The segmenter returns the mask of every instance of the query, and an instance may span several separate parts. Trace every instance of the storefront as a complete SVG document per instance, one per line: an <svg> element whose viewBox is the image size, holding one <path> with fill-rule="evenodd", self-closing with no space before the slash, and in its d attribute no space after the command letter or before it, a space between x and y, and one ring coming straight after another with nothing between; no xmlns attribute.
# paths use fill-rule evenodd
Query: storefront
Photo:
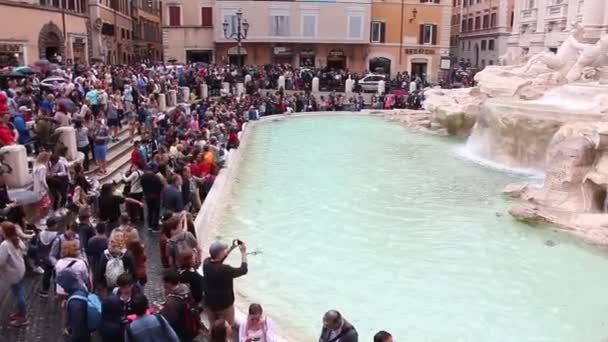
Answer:
<svg viewBox="0 0 608 342"><path fill-rule="evenodd" d="M211 49L187 49L186 52L186 60L190 63L201 62L209 64L212 63L213 50Z"/></svg>
<svg viewBox="0 0 608 342"><path fill-rule="evenodd" d="M244 65L246 64L247 54L248 54L247 50L243 47L234 46L230 48L229 48L227 52L229 63L233 65Z"/></svg>
<svg viewBox="0 0 608 342"><path fill-rule="evenodd" d="M293 52L291 48L290 47L282 46L274 46L272 49L273 63L282 64L292 64L293 60Z"/></svg>
<svg viewBox="0 0 608 342"><path fill-rule="evenodd" d="M7 66L24 65L24 45L17 43L0 43L0 69Z"/></svg>
<svg viewBox="0 0 608 342"><path fill-rule="evenodd" d="M312 68L315 67L315 51L312 49L304 49L304 48L300 50L299 57L299 63L300 67L308 67Z"/></svg>
<svg viewBox="0 0 608 342"><path fill-rule="evenodd" d="M72 37L72 57L71 59L73 63L78 64L87 64L87 56L86 37Z"/></svg>
<svg viewBox="0 0 608 342"><path fill-rule="evenodd" d="M339 49L333 49L329 51L327 58L327 67L330 69L338 70L347 68L346 67L346 56L343 50Z"/></svg>
<svg viewBox="0 0 608 342"><path fill-rule="evenodd" d="M407 56L410 67L410 74L420 76L424 75L430 79L435 79L435 75L429 75L430 68L431 68L430 64L436 53L435 49L419 48L407 48L403 50Z"/></svg>

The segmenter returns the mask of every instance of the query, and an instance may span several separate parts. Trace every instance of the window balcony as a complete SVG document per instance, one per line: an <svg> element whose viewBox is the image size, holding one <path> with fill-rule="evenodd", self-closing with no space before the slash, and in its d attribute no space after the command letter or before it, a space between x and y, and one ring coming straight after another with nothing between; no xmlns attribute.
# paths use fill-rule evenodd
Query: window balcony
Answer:
<svg viewBox="0 0 608 342"><path fill-rule="evenodd" d="M559 4L548 6L546 9L546 14L545 16L546 20L550 20L561 19L567 17L568 13L568 7L567 3L561 3L563 4Z"/></svg>
<svg viewBox="0 0 608 342"><path fill-rule="evenodd" d="M538 10L537 8L533 8L531 9L526 9L522 10L521 15L521 22L536 22L537 18Z"/></svg>

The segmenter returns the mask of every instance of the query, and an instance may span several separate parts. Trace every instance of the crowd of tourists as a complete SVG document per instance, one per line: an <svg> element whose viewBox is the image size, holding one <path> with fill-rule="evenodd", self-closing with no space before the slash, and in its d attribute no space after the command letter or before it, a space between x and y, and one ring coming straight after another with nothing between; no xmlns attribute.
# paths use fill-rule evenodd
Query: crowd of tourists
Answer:
<svg viewBox="0 0 608 342"><path fill-rule="evenodd" d="M18 329L31 324L25 290L26 277L42 277L37 296L62 303L63 334L68 342L90 341L94 333L104 341L193 341L204 335L212 342L274 342L273 324L265 315L261 304L251 304L245 321L238 324L235 319L233 280L248 273L246 244L238 239L228 245L218 241L211 243L206 259L197 239L194 221L230 151L239 147L239 133L246 121L277 113L343 109L345 100L360 110L365 104L361 94L349 100L337 93L318 97L305 90L288 96L285 91L260 91L257 84L245 94L237 96L219 92L216 96L202 99L193 91L192 97L168 111L161 111L158 95L185 84L197 89L197 82L214 83L209 77L221 77L222 82L237 69L213 66L191 67L184 69L96 65L89 67L35 69L24 77L9 77L0 96L0 145L25 144L32 159L32 186L25 190L28 196L16 197L5 183L10 170L0 169L0 289L10 289L17 309L6 320L8 325ZM109 171L106 161L110 142L120 139L123 128L133 144L129 168L119 182L98 183L92 172L103 178ZM145 295L150 267L145 236L156 236L162 267L163 301L154 303ZM322 342L354 342L359 338L355 328L333 309L323 317ZM67 160L67 146L61 145L56 128L73 125L82 162ZM261 67L250 73L253 82L273 82L274 70ZM223 262L233 250L241 253L240 267L229 266ZM389 333L381 331L374 338L375 342L393 341ZM209 324L201 323L201 313L207 317ZM56 78L52 83L44 82L48 77ZM295 76L294 85L303 79Z"/></svg>

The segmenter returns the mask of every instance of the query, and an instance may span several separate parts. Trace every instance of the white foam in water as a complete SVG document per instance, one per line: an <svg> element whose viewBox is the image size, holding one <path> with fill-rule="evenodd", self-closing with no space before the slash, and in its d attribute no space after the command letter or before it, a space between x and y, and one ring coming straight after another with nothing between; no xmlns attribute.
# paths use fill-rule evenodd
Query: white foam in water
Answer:
<svg viewBox="0 0 608 342"><path fill-rule="evenodd" d="M545 175L543 171L531 168L527 168L513 167L490 160L480 156L471 151L466 145L455 147L455 151L458 156L464 159L471 161L484 167L508 173L527 176L534 179L544 179Z"/></svg>
<svg viewBox="0 0 608 342"><path fill-rule="evenodd" d="M538 99L529 101L527 102L542 105L548 105L560 108L564 110L574 110L578 111L585 110L589 110L593 108L596 104L592 101L584 101L572 99L567 99L562 96L556 95L546 95Z"/></svg>

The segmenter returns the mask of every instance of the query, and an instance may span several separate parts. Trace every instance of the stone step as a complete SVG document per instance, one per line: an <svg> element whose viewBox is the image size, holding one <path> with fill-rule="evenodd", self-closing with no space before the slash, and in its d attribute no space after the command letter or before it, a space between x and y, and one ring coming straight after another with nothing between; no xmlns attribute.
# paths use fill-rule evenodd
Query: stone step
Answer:
<svg viewBox="0 0 608 342"><path fill-rule="evenodd" d="M114 165L114 162L124 156L125 154L130 156L130 153L133 147L133 141L128 139L129 135L128 130L127 132L123 132L118 136L120 140L116 142L111 143L108 149L106 161L108 165L108 170L110 170L110 166ZM96 173L97 167L93 161L91 169L84 174L91 175ZM141 136L137 135L133 139L137 139Z"/></svg>

